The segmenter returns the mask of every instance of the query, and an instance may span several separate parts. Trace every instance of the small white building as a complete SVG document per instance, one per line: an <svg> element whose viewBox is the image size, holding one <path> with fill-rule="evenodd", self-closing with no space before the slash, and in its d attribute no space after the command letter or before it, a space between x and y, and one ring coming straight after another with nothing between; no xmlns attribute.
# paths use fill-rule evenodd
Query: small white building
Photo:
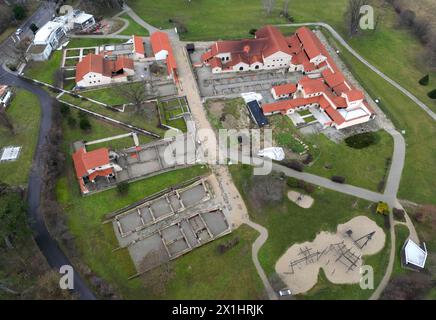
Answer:
<svg viewBox="0 0 436 320"><path fill-rule="evenodd" d="M67 32L63 23L55 21L49 21L42 27L37 31L33 40L33 43L29 50L32 60L39 61L47 60L52 52L52 51L57 49L62 42L62 39L67 36Z"/></svg>
<svg viewBox="0 0 436 320"><path fill-rule="evenodd" d="M0 108L6 108L10 102L12 98L13 94L11 89L6 85L0 85Z"/></svg>
<svg viewBox="0 0 436 320"><path fill-rule="evenodd" d="M424 269L427 256L427 250L424 242L423 247L422 247L417 244L410 239L408 239L405 243L403 247L403 251L402 260L404 266L416 270L420 270Z"/></svg>

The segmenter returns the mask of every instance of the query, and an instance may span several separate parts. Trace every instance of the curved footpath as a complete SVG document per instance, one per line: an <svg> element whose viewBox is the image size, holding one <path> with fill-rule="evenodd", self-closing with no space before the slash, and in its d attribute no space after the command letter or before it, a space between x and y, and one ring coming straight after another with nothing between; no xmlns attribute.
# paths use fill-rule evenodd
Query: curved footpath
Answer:
<svg viewBox="0 0 436 320"><path fill-rule="evenodd" d="M0 67L0 82L9 85L21 88L30 92L38 96L40 103L42 113L38 141L35 151L32 167L29 177L28 188L28 203L29 207L28 214L34 238L39 248L45 257L49 265L58 273L62 265L73 265L60 248L57 242L50 234L45 223L43 214L40 209L40 204L42 185L41 173L44 169L43 156L44 149L43 147L47 140L52 124L52 106L53 98L45 91L36 85L21 79L14 74L9 73L2 67ZM74 291L79 295L80 299L89 300L97 299L77 271L74 274Z"/></svg>
<svg viewBox="0 0 436 320"><path fill-rule="evenodd" d="M320 26L328 30L334 38L352 54L356 58L381 77L389 83L400 91L409 98L428 114L433 120L436 120L436 114L425 104L410 92L395 81L393 80L374 66L365 59L351 47L333 27L326 23L320 22L313 22L311 23L299 23L285 24L281 24L275 25L281 27L289 27L312 26Z"/></svg>

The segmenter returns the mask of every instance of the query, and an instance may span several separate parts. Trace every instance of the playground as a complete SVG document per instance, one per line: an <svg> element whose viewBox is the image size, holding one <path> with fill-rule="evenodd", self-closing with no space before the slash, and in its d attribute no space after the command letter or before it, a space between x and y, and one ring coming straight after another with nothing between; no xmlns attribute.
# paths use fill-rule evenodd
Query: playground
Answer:
<svg viewBox="0 0 436 320"><path fill-rule="evenodd" d="M292 246L280 257L275 266L276 272L287 286L294 294L298 294L307 292L317 283L319 271L322 268L328 280L335 284L348 284L359 283L361 278L360 269L364 262L363 257L367 255L373 255L382 250L385 244L386 235L382 229L372 220L364 216L358 216L345 223L338 225L336 233L327 232L323 231L318 234L313 241L296 244Z"/></svg>

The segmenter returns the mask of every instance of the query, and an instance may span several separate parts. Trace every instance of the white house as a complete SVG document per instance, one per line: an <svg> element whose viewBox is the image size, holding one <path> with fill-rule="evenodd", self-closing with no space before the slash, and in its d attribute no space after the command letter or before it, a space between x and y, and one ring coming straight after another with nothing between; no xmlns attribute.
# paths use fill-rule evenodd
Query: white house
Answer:
<svg viewBox="0 0 436 320"><path fill-rule="evenodd" d="M37 31L33 40L33 44L29 50L32 60L41 61L48 59L52 51L58 48L62 41L67 35L65 27L63 23L54 21L49 21L42 27Z"/></svg>
<svg viewBox="0 0 436 320"><path fill-rule="evenodd" d="M90 54L85 56L76 66L76 85L79 87L88 87L106 85L113 83L128 82L128 77L134 75L134 64L133 60L124 56L118 56L114 59L109 59L102 56L102 55Z"/></svg>
<svg viewBox="0 0 436 320"><path fill-rule="evenodd" d="M208 51L201 56L202 63L211 67L213 73L248 71L271 69L289 68L292 56L290 49L286 40L282 33L276 28L272 26L265 26L257 31L254 39L246 39L234 41L219 41L210 47Z"/></svg>

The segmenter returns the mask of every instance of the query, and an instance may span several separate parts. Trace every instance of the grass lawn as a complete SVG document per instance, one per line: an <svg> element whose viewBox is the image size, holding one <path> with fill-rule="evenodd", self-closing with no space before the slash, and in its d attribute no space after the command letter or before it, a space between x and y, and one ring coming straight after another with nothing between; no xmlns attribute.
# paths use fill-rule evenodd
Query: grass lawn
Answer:
<svg viewBox="0 0 436 320"><path fill-rule="evenodd" d="M1 33L0 34L0 43L1 43L6 40L9 36L11 36L13 32L15 32L16 29L13 27L9 27L7 28Z"/></svg>
<svg viewBox="0 0 436 320"><path fill-rule="evenodd" d="M202 247L172 262L173 275L164 293L157 294L153 288L148 287L143 278L126 279L136 272L127 249L115 253L111 250L118 246L111 223L102 225L101 221L105 215L115 210L170 186L183 182L199 175L205 174L210 170L206 167L197 166L162 174L130 184L128 196L120 196L115 189L110 190L87 197L81 197L74 174L71 156L71 143L79 139L92 140L112 135L121 134L127 131L91 118L92 128L91 132L86 134L78 128L72 129L67 125L65 119L63 124L64 138L63 148L66 155L65 174L57 181L56 190L58 200L65 210L69 227L75 238L75 243L82 260L97 274L111 284L122 298L131 299L201 299L254 299L263 297L263 287L251 261L251 245L257 236L257 232L247 227L242 227L225 237ZM218 255L217 244L239 236L240 243L223 255ZM127 138L105 143L105 146L117 148L131 145L131 139ZM70 114L77 118L77 112L73 110ZM207 268L203 262L208 259ZM241 274L241 266L245 272Z"/></svg>
<svg viewBox="0 0 436 320"><path fill-rule="evenodd" d="M64 208L68 219L68 225L75 238L75 243L83 261L95 272L115 287L122 297L139 299L147 296L140 279L128 281L127 277L134 274L134 266L126 250L115 253L111 251L118 245L111 225L101 225L104 216L109 213L165 188L207 172L208 168L194 167L174 172L166 173L130 184L129 193L125 196L120 196L115 189L110 190L87 197L80 197L79 188L74 175L71 161L67 155L65 175L60 178L56 187L58 200Z"/></svg>
<svg viewBox="0 0 436 320"><path fill-rule="evenodd" d="M298 137L297 131L292 121L288 116L278 115L274 115L268 118L268 119L272 128L273 138L278 144L278 146L289 149L296 153L300 153L305 151L303 144L294 138L296 134Z"/></svg>
<svg viewBox="0 0 436 320"><path fill-rule="evenodd" d="M121 32L117 34L124 35L129 35L148 36L149 34L148 30L144 28L133 20L127 13L122 14L118 17L125 19L129 21L129 26Z"/></svg>
<svg viewBox="0 0 436 320"><path fill-rule="evenodd" d="M229 235L197 249L187 255L176 260L174 264L175 276L166 288L165 299L263 299L265 298L263 285L256 271L251 259L251 248L252 244L259 234L256 231L245 225L242 226ZM220 243L225 243L236 236L240 239L238 245L223 254L219 254L217 248Z"/></svg>
<svg viewBox="0 0 436 320"><path fill-rule="evenodd" d="M7 113L14 126L16 134L12 136L9 131L0 125L0 148L11 145L18 146L22 146L20 155L18 161L0 163L0 180L11 185L23 185L27 184L29 173L32 165L33 157L38 138L39 127L40 123L41 111L38 97L29 92L21 89L16 92L15 96L7 109Z"/></svg>
<svg viewBox="0 0 436 320"><path fill-rule="evenodd" d="M59 98L63 101L68 102L87 109L123 122L134 125L143 129L148 130L163 136L165 131L157 127L158 125L158 120L157 116L151 120L148 119L144 116L140 116L132 110L131 111L119 112L113 111L95 103L77 98L67 94L65 94Z"/></svg>
<svg viewBox="0 0 436 320"><path fill-rule="evenodd" d="M129 103L128 99L117 90L117 87L120 86L127 88L132 85L126 84L121 84L106 88L93 90L83 91L79 92L79 94L84 96L98 101L112 106L116 105L120 105L125 103Z"/></svg>
<svg viewBox="0 0 436 320"><path fill-rule="evenodd" d="M326 33L324 33L333 44L341 50L341 57L353 73L356 78L373 98L379 97L381 102L380 106L383 110L395 124L398 130L405 130L405 138L407 145L407 150L404 169L403 170L399 193L399 198L405 199L420 203L427 203L436 204L436 198L433 191L436 189L436 180L433 172L436 165L436 146L433 138L436 134L436 126L433 120L413 102L373 72L347 52Z"/></svg>
<svg viewBox="0 0 436 320"><path fill-rule="evenodd" d="M172 28L173 24L169 23L169 19L177 20L185 25L188 31L180 36L185 40L208 40L241 38L250 36L249 30L253 28L259 28L266 24L275 24L286 23L286 20L279 15L283 7L284 0L277 0L273 11L268 17L260 0L226 0L220 1L208 0L185 2L187 1L162 0L158 1L146 0L128 0L128 5L147 22L158 28ZM329 1L315 0L296 0L290 2L289 13L295 18L295 22L324 20L339 25L343 18L342 13L345 11L347 0L333 0Z"/></svg>
<svg viewBox="0 0 436 320"><path fill-rule="evenodd" d="M181 100L177 99L172 101L166 102L158 102L158 107L161 115L161 119L162 123L180 130L185 133L187 129L186 124L183 118L171 119L178 116L185 112L187 108L184 101L182 100L183 106L180 106L180 101Z"/></svg>
<svg viewBox="0 0 436 320"><path fill-rule="evenodd" d="M55 83L54 79L54 75L56 71L60 69L61 65L62 58L63 52L55 50L48 61L33 61L28 64L24 71L24 74L29 77L52 85Z"/></svg>
<svg viewBox="0 0 436 320"><path fill-rule="evenodd" d="M400 224L395 226L396 240L396 245L395 260L393 269L392 278L405 273L409 271L405 269L404 269L401 264L401 254L402 248L405 242L409 236L409 232L408 227Z"/></svg>
<svg viewBox="0 0 436 320"><path fill-rule="evenodd" d="M382 216L371 213L369 207L372 203L326 189L317 189L313 195L315 201L313 206L308 209L302 209L284 197L279 203L253 208L249 193L252 181L252 167L244 165L234 165L229 168L234 181L246 203L251 219L267 228L269 232L268 239L260 251L259 256L260 261L267 275L273 276L275 263L284 252L293 244L306 241L312 241L320 231L328 231L335 232L338 224L344 223L359 215L365 215L376 221L380 226L384 227L384 220ZM329 288L324 290L309 291L308 297L319 299L345 299L350 298L367 299L373 290L360 290L359 285L347 286L336 286L321 281L320 285ZM365 258L364 262L372 265L376 276L376 285L383 275L387 265L389 241L389 232L385 230L387 237L385 246L379 254Z"/></svg>
<svg viewBox="0 0 436 320"><path fill-rule="evenodd" d="M378 143L362 149L355 149L348 146L344 141L339 144L334 143L325 136L321 134L317 135L304 136L304 140L313 147L315 144L318 153L313 164L305 170L312 173L329 178L333 175L338 175L346 177L346 183L372 190L377 191L378 185L383 178L386 172L386 159L392 156L393 150L393 139L386 131L382 130L376 132Z"/></svg>
<svg viewBox="0 0 436 320"><path fill-rule="evenodd" d="M91 38L71 38L70 42L68 44L68 48L90 47L93 47L108 44L116 44L123 43L127 41L126 39L104 38L97 38L99 39Z"/></svg>
<svg viewBox="0 0 436 320"><path fill-rule="evenodd" d="M89 132L81 130L78 126L79 120L78 111L72 108L69 115L76 119L77 123L76 127L72 128L67 125L66 119L64 119L63 124L64 140L67 141L65 145L66 152L69 152L71 146L67 144L80 140L91 141L113 136L124 134L130 132L123 128L117 127L105 122L96 119L90 116L88 118L91 124L92 129ZM89 146L88 149L91 150L102 147L108 147L112 149L119 149L133 146L134 144L132 138L128 137L128 138L119 139ZM152 141L152 138L144 135L138 135L140 143L146 143Z"/></svg>

